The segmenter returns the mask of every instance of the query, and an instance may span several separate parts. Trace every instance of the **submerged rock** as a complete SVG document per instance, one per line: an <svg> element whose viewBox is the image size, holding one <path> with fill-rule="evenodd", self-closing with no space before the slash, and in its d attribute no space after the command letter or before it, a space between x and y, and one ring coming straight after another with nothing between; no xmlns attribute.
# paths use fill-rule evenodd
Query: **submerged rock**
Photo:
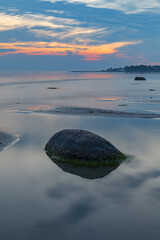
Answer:
<svg viewBox="0 0 160 240"><path fill-rule="evenodd" d="M146 80L144 77L135 77L135 80L143 81Z"/></svg>
<svg viewBox="0 0 160 240"><path fill-rule="evenodd" d="M69 163L75 166L117 166L127 157L122 153L115 147L109 142L103 138L95 134L88 131L76 129L65 129L53 135L46 145L45 150L47 154L53 161L57 161Z"/></svg>

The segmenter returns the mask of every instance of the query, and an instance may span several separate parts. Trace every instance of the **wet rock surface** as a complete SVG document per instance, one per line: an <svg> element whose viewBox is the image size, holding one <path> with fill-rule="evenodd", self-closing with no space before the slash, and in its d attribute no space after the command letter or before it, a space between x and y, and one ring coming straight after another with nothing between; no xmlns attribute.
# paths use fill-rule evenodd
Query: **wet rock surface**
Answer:
<svg viewBox="0 0 160 240"><path fill-rule="evenodd" d="M48 156L54 161L58 161L70 163L74 165L91 166L116 166L120 164L125 157L125 155L121 152L109 142L103 138L91 132L83 130L75 129L65 129L53 135L46 145L45 150Z"/></svg>

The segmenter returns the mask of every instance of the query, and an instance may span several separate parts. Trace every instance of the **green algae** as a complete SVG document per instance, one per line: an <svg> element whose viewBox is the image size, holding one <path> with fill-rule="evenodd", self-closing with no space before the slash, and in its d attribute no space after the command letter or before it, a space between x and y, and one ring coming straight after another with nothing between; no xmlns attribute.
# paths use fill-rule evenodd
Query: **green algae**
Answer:
<svg viewBox="0 0 160 240"><path fill-rule="evenodd" d="M119 166L127 157L123 154L121 154L117 155L114 159L113 157L103 160L105 159L90 160L84 159L70 158L66 158L63 156L62 156L52 149L50 147L46 146L45 149L46 153L50 158L52 160L57 162L68 163L75 167L80 167L84 166L93 168L100 167L114 167Z"/></svg>

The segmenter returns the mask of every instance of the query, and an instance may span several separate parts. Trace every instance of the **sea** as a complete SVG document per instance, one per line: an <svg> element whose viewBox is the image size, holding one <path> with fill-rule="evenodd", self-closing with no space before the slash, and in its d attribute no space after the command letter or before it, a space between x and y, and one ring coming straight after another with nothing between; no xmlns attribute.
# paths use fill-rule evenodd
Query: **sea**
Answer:
<svg viewBox="0 0 160 240"><path fill-rule="evenodd" d="M0 240L89 240L160 240L160 234L160 118L149 119L126 117L115 117L56 114L41 114L32 110L42 110L54 108L60 106L72 106L92 108L100 108L127 112L156 113L160 114L160 73L118 73L96 72L42 72L6 72L0 71L0 130L18 136L18 141L14 144L0 153ZM127 155L127 159L118 167L109 171L102 169L90 169L83 174L83 168L72 168L68 166L58 165L49 159L44 150L45 145L54 134L63 129L84 129L95 133L106 139ZM134 81L136 76L144 76L147 81Z"/></svg>

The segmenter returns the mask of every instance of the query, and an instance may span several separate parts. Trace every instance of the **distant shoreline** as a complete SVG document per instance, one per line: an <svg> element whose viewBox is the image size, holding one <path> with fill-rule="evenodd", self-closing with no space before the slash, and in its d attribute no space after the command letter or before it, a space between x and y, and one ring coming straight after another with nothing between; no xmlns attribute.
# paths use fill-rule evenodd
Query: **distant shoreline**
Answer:
<svg viewBox="0 0 160 240"><path fill-rule="evenodd" d="M120 73L118 72L127 73L160 73L160 65L138 65L134 66L132 65L130 66L126 66L122 68L123 67L113 68L109 68L105 70L95 71L70 71L73 72L100 72L104 73L102 72L109 73L116 72Z"/></svg>
<svg viewBox="0 0 160 240"><path fill-rule="evenodd" d="M91 71L87 70L89 71L69 71L72 72L79 72L77 73L82 72L107 72L102 70L103 71Z"/></svg>
<svg viewBox="0 0 160 240"><path fill-rule="evenodd" d="M131 72L127 71L129 72L119 71L110 71L102 70L98 71L100 70L95 71L91 71L87 70L89 71L71 71L69 72L78 73L82 73L80 72L84 73L88 73L91 72L98 73L96 72L101 73L123 73L128 74L129 73L134 74L138 74L153 73L160 73L160 70L159 72L157 71L153 72L153 71L139 72L135 72L129 71Z"/></svg>

